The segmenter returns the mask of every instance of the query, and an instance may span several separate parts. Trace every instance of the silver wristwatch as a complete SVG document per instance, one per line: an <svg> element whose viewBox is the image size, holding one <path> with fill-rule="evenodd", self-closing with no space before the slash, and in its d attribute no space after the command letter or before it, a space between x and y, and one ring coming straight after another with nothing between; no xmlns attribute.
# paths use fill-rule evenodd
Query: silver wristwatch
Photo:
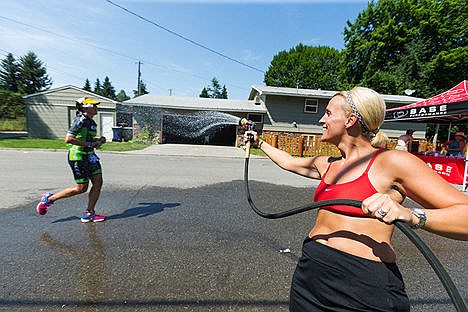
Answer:
<svg viewBox="0 0 468 312"><path fill-rule="evenodd" d="M423 227L424 226L427 219L426 214L422 209L416 208L412 208L411 210L414 216L415 215L419 220L419 222L418 223L411 226L411 228L415 229L419 229Z"/></svg>

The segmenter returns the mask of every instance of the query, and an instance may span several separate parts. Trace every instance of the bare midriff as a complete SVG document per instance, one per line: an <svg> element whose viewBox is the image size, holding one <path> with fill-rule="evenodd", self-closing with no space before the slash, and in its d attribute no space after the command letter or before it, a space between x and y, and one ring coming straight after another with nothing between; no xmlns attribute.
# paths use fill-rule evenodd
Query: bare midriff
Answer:
<svg viewBox="0 0 468 312"><path fill-rule="evenodd" d="M394 227L372 218L352 217L336 213L322 209L320 209L318 213L315 225L309 234L309 237L320 243L355 256L378 262L394 263L397 259L393 248L391 244L391 239Z"/></svg>

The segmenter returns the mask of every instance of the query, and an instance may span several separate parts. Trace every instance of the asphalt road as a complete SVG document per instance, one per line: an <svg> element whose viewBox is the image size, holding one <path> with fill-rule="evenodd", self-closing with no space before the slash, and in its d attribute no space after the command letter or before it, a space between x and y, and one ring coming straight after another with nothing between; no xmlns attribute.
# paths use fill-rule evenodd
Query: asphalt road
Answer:
<svg viewBox="0 0 468 312"><path fill-rule="evenodd" d="M287 311L290 280L300 252L301 244L315 218L315 211L279 220L265 220L254 214L248 207L243 182L244 161L236 150L210 157L207 153L188 155L187 151L180 153L150 153L146 151L134 153L99 153L104 168L104 187L97 209L109 219L101 224L80 224L79 217L85 206L86 194L58 201L44 217L34 211L40 194L45 190L54 192L73 183L64 152L4 150L0 152L2 202L0 212L0 258L1 268L0 311ZM413 311L455 311L446 292L432 269L408 239L396 230L393 242L398 254L398 263L403 274ZM278 169L267 159L254 158L250 160L252 197L261 209L281 210L305 204L311 199L316 184ZM433 250L465 297L467 293L467 243L443 238L421 231L420 235Z"/></svg>

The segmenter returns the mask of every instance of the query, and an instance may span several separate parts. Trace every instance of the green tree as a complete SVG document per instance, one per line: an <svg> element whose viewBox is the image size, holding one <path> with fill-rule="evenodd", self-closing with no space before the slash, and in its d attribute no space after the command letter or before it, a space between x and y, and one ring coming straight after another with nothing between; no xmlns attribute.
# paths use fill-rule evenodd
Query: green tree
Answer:
<svg viewBox="0 0 468 312"><path fill-rule="evenodd" d="M107 76L106 76L103 83L101 95L108 98L113 99L117 98L116 97L115 90L110 81L109 77Z"/></svg>
<svg viewBox="0 0 468 312"><path fill-rule="evenodd" d="M468 53L467 39L468 2L455 0L382 0L378 1L370 1L367 8L359 14L354 23L348 22L344 32L345 49L343 51L343 63L344 69L342 77L346 78L350 85L365 85L383 93L392 94L402 94L406 88L415 89L413 96L428 97L446 90L468 76L468 64L466 60Z"/></svg>
<svg viewBox="0 0 468 312"><path fill-rule="evenodd" d="M87 79L86 78L85 85L83 86L83 90L91 92L92 91L91 89L91 85L89 80Z"/></svg>
<svg viewBox="0 0 468 312"><path fill-rule="evenodd" d="M116 101L117 100L121 102L125 101L130 99L130 97L126 94L124 90L122 90L124 89L120 90L116 97Z"/></svg>
<svg viewBox="0 0 468 312"><path fill-rule="evenodd" d="M224 84L222 88L218 80L214 77L211 81L211 85L207 87L204 87L199 97L214 98L222 99L226 99L228 98L226 86Z"/></svg>
<svg viewBox="0 0 468 312"><path fill-rule="evenodd" d="M0 118L13 118L25 116L25 105L22 96L18 93L5 90L0 90Z"/></svg>
<svg viewBox="0 0 468 312"><path fill-rule="evenodd" d="M20 68L12 53L8 53L5 59L2 60L0 64L0 88L6 90L13 92L18 92L18 85Z"/></svg>
<svg viewBox="0 0 468 312"><path fill-rule="evenodd" d="M100 81L99 78L97 78L94 85L94 91L92 91L96 94L101 95L102 93L102 86Z"/></svg>
<svg viewBox="0 0 468 312"><path fill-rule="evenodd" d="M140 96L146 94L150 93L146 90L146 84L142 81L140 81L140 85L139 86L140 90L139 91L137 90L133 90L134 96L135 97L139 96L140 94Z"/></svg>
<svg viewBox="0 0 468 312"><path fill-rule="evenodd" d="M221 96L220 98L224 99L228 99L228 95L226 86L224 84L221 91Z"/></svg>
<svg viewBox="0 0 468 312"><path fill-rule="evenodd" d="M297 88L322 89L334 90L338 89L340 62L341 55L339 51L333 48L321 46L315 47L300 44L288 51L282 51L275 55L264 77L265 84L269 86Z"/></svg>
<svg viewBox="0 0 468 312"><path fill-rule="evenodd" d="M204 87L201 92L199 96L201 98L208 98L210 97L206 88L207 87Z"/></svg>
<svg viewBox="0 0 468 312"><path fill-rule="evenodd" d="M27 94L31 94L46 90L48 90L52 84L51 80L47 74L46 69L43 65L42 61L39 60L35 53L30 51L24 56L20 57L19 62L20 71L19 76L19 81L18 90L23 93Z"/></svg>
<svg viewBox="0 0 468 312"><path fill-rule="evenodd" d="M211 98L220 98L221 96L221 87L218 80L214 77L211 81L211 85L207 90L210 95Z"/></svg>

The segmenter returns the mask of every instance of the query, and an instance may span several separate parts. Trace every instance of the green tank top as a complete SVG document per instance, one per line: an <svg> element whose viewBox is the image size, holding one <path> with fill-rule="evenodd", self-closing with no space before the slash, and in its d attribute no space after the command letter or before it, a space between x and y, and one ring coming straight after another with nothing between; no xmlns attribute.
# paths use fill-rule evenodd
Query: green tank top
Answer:
<svg viewBox="0 0 468 312"><path fill-rule="evenodd" d="M90 142L94 142L94 138L96 137L97 133L97 125L95 121L87 116L82 114L80 114L75 117L73 122L67 133L82 141ZM69 160L81 160L88 155L94 153L94 148L85 147L71 144L68 144L69 150Z"/></svg>

